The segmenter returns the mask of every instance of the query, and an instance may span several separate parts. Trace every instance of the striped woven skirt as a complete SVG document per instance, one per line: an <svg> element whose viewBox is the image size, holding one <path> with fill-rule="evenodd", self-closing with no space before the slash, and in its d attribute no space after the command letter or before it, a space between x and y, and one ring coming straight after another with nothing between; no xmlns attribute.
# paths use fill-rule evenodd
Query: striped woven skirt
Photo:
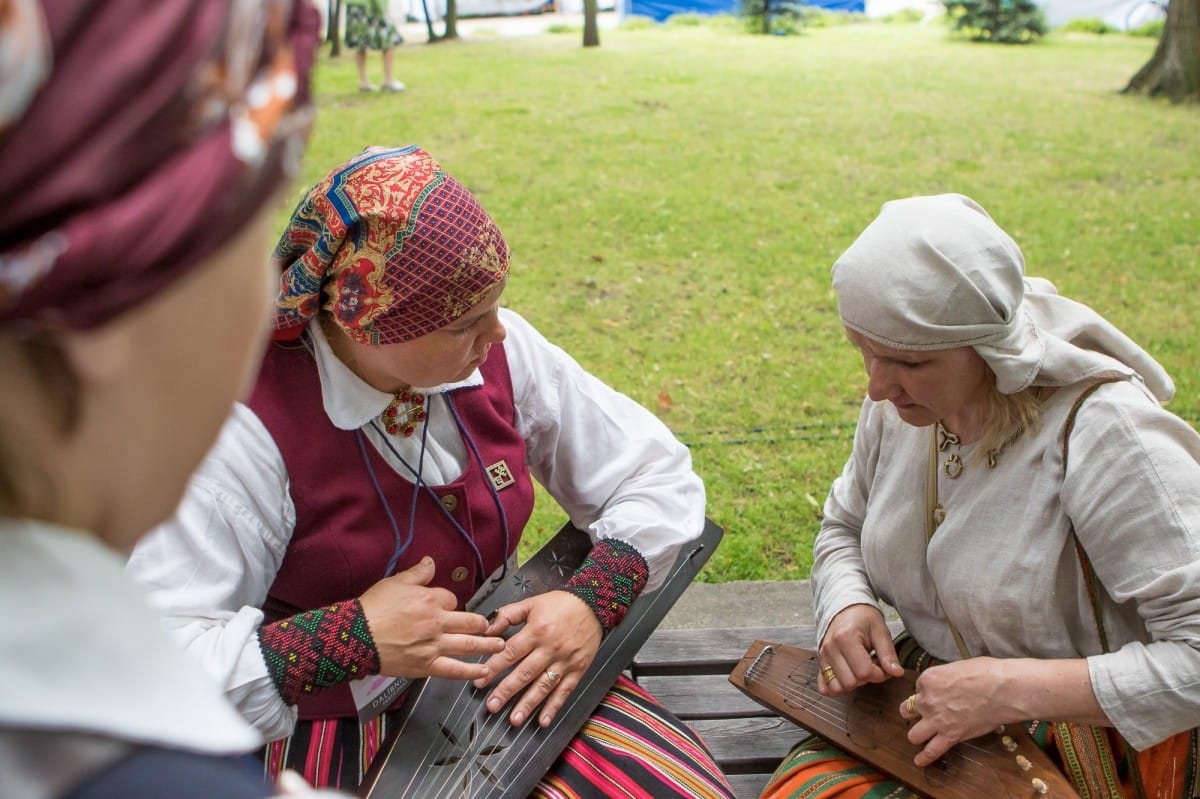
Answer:
<svg viewBox="0 0 1200 799"><path fill-rule="evenodd" d="M760 799L909 799L921 799L919 795L875 769L857 760L815 737L807 737L799 742L776 768Z"/></svg>
<svg viewBox="0 0 1200 799"><path fill-rule="evenodd" d="M1157 799L1192 799L1200 795L1200 778L1196 768L1199 734L1194 730L1179 734L1143 752L1129 753L1111 730L1077 725L1035 722L1028 731L1034 740L1075 784L1080 795L1092 799L1128 799L1142 796ZM761 799L921 799L918 795L884 774L814 737L808 737L799 742L781 762L761 795ZM1136 777L1128 762L1130 753L1137 759ZM1111 746L1113 751L1107 754L1102 751Z"/></svg>
<svg viewBox="0 0 1200 799"><path fill-rule="evenodd" d="M622 675L530 795L539 799L610 799L617 796L632 799L733 799L733 791L700 737L631 680ZM355 790L389 734L387 714L363 725L352 719L300 722L293 736L267 745L263 753L266 771L272 779L284 768L295 770L316 786Z"/></svg>

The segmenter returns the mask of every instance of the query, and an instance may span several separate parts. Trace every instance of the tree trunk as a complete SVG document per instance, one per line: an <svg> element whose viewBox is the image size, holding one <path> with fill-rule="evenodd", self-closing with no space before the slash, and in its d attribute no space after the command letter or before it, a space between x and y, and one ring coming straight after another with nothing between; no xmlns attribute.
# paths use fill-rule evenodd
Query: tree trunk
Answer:
<svg viewBox="0 0 1200 799"><path fill-rule="evenodd" d="M445 23L445 30L442 36L445 39L456 39L460 37L457 31L457 4L456 0L447 0L447 5Z"/></svg>
<svg viewBox="0 0 1200 799"><path fill-rule="evenodd" d="M1165 25L1156 50L1151 59L1133 77L1123 91L1127 93L1142 93L1152 96L1166 96L1173 102L1200 101L1200 0L1170 0Z"/></svg>
<svg viewBox="0 0 1200 799"><path fill-rule="evenodd" d="M428 43L433 43L437 41L438 37L434 30L429 9L427 0L421 0L423 10L427 29Z"/></svg>
<svg viewBox="0 0 1200 799"><path fill-rule="evenodd" d="M597 12L597 0L584 0L583 5L584 16L583 47L595 47L600 45Z"/></svg>
<svg viewBox="0 0 1200 799"><path fill-rule="evenodd" d="M342 0L328 0L328 12L326 32L326 38L330 43L330 57L340 57L342 42L340 19L342 10Z"/></svg>

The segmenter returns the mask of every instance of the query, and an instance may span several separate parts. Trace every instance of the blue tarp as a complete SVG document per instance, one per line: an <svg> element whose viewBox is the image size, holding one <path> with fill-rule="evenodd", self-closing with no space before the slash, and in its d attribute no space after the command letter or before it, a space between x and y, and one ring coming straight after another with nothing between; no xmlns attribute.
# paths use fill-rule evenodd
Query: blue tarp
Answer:
<svg viewBox="0 0 1200 799"><path fill-rule="evenodd" d="M621 0L621 10L624 15L633 15L653 18L657 22L665 21L671 15L685 13L695 13L709 15L727 13L737 13L740 8L740 0ZM810 0L807 5L829 10L865 13L865 0Z"/></svg>

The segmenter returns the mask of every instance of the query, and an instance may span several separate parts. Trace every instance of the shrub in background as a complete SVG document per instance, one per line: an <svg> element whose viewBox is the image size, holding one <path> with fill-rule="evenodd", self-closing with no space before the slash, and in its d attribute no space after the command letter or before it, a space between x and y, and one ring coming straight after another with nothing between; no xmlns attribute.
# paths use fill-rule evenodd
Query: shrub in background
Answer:
<svg viewBox="0 0 1200 799"><path fill-rule="evenodd" d="M670 15L666 20L664 24L674 27L700 27L705 25L706 21L706 17L701 14L693 12L683 12Z"/></svg>
<svg viewBox="0 0 1200 799"><path fill-rule="evenodd" d="M747 30L752 33L779 35L799 34L805 25L808 9L803 3L792 0L741 0L741 15L745 21Z"/></svg>
<svg viewBox="0 0 1200 799"><path fill-rule="evenodd" d="M1154 20L1146 23L1125 32L1129 35L1138 37L1161 38L1165 25L1165 20Z"/></svg>
<svg viewBox="0 0 1200 799"><path fill-rule="evenodd" d="M1033 43L1048 31L1045 19L1038 5L1031 0L944 0L947 16L954 22L954 30L962 31L975 40L1013 44Z"/></svg>
<svg viewBox="0 0 1200 799"><path fill-rule="evenodd" d="M618 26L623 30L631 31L650 30L655 28L658 24L652 17L631 14L624 17Z"/></svg>
<svg viewBox="0 0 1200 799"><path fill-rule="evenodd" d="M917 8L908 7L900 9L888 15L882 17L881 21L885 23L893 23L908 24L919 23L923 21L925 16L925 12Z"/></svg>
<svg viewBox="0 0 1200 799"><path fill-rule="evenodd" d="M1117 29L1109 25L1102 20L1097 18L1077 18L1071 20L1057 28L1056 31L1066 33L1070 32L1081 33L1096 34L1101 35L1116 32Z"/></svg>
<svg viewBox="0 0 1200 799"><path fill-rule="evenodd" d="M808 28L826 28L847 25L867 21L865 14L858 12L848 12L825 9L811 6L805 6L804 25Z"/></svg>

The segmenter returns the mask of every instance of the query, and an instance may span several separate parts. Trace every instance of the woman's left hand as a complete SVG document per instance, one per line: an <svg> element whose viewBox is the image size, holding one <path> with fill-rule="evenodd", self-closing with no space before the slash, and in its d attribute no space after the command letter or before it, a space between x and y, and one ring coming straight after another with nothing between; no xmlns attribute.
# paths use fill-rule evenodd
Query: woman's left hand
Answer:
<svg viewBox="0 0 1200 799"><path fill-rule="evenodd" d="M914 757L914 763L922 767L929 766L948 752L955 744L995 730L1000 724L1017 719L1006 719L1008 709L998 699L997 688L1002 676L998 671L1003 661L988 657L977 657L927 668L917 679L914 702L916 713L903 702L899 712L905 719L916 722L909 730L907 737L910 743L925 747Z"/></svg>
<svg viewBox="0 0 1200 799"><path fill-rule="evenodd" d="M915 713L902 702L899 711L903 718L916 722L909 730L907 737L910 743L924 748L913 758L916 766L930 766L958 743L996 730L1000 725L1040 718L1112 726L1092 691L1087 659L1082 658L1041 660L1029 658L1000 659L981 656L927 668L917 679L912 702Z"/></svg>
<svg viewBox="0 0 1200 799"><path fill-rule="evenodd" d="M566 591L554 590L499 608L487 631L487 635L501 635L511 626L524 624L523 628L509 638L504 649L490 658L486 664L492 674L506 673L488 697L486 707L492 713L498 712L519 692L524 691L508 717L513 726L522 724L541 707L538 722L543 728L549 725L592 663L602 640L602 629L596 615L582 599ZM478 688L484 688L490 681L478 680L473 684Z"/></svg>

